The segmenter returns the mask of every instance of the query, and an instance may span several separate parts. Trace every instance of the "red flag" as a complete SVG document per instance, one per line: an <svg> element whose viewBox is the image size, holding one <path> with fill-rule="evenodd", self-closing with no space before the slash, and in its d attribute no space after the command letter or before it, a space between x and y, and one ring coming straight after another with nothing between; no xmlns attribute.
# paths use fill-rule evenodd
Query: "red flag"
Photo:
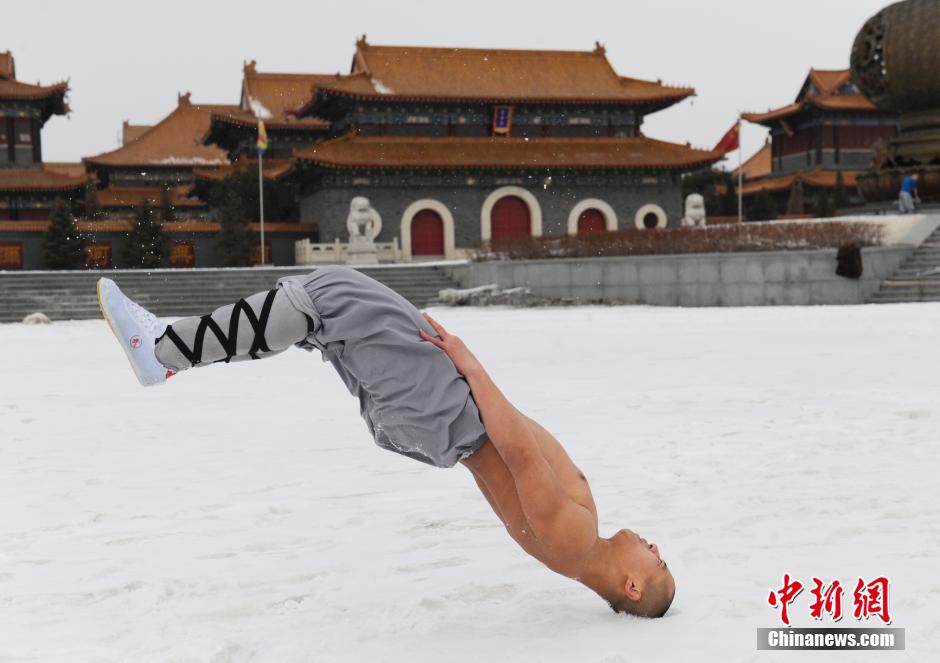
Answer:
<svg viewBox="0 0 940 663"><path fill-rule="evenodd" d="M739 136L740 122L736 122L724 135L717 144L713 150L725 153L738 149L740 145Z"/></svg>

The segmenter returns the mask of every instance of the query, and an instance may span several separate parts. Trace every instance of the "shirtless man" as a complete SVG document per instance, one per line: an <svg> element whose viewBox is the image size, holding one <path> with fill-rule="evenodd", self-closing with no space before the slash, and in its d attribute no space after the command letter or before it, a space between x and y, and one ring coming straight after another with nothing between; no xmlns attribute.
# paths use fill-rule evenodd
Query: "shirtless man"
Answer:
<svg viewBox="0 0 940 663"><path fill-rule="evenodd" d="M352 394L359 398L363 418L378 446L438 467L467 466L483 494L512 537L528 553L556 572L574 579L596 592L616 611L647 617L660 617L670 608L676 584L657 547L626 528L607 538L599 536L596 508L587 481L555 438L541 426L518 411L498 389L480 363L459 339L391 290L355 270L343 267L323 267L306 276L281 279L277 288L247 298L201 317L185 318L167 326L123 294L112 280L100 279L98 289L101 309L144 386L162 383L181 370L211 363L264 358L293 346L320 350L325 361L330 361Z"/></svg>

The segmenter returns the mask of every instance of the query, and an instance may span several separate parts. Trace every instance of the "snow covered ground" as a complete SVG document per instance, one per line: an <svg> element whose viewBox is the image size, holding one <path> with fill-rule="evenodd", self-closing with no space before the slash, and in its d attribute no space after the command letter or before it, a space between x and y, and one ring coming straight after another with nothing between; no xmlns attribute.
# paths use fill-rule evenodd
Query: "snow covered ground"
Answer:
<svg viewBox="0 0 940 663"><path fill-rule="evenodd" d="M373 447L352 399L320 355L293 351L266 361L199 369L152 390L140 389L104 322L57 323L49 326L0 325L0 662L61 661L205 662L384 661L926 661L940 658L940 429L940 305L899 306L737 309L589 308L522 310L438 309L433 313L472 347L514 402L556 434L591 481L605 535L627 525L659 545L679 584L673 610L661 621L616 615L588 590L541 567L512 544L463 469L437 470ZM757 652L755 628L780 624L766 598L786 571L807 584L814 574L849 586L842 626L859 626L850 613L855 578L889 575L893 626L907 628L906 653ZM810 626L808 589L790 607L795 626Z"/></svg>

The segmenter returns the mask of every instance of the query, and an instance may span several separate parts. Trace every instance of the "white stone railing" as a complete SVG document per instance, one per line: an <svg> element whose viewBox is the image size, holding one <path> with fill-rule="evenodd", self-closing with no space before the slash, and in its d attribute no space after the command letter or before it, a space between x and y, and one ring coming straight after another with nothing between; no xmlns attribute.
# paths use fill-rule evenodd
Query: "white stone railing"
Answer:
<svg viewBox="0 0 940 663"><path fill-rule="evenodd" d="M348 244L341 242L338 238L332 243L314 243L307 239L295 241L295 264L300 265L331 263L346 263ZM400 262L402 258L397 236L390 242L376 242L377 257L380 262Z"/></svg>

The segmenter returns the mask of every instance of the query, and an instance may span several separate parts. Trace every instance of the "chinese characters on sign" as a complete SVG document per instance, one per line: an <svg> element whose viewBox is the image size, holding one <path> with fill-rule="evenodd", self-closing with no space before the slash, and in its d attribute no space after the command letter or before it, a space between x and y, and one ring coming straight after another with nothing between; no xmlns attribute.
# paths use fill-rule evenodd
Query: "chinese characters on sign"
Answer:
<svg viewBox="0 0 940 663"><path fill-rule="evenodd" d="M510 134L512 115L512 107L508 106L494 106L493 127L493 135L506 135Z"/></svg>
<svg viewBox="0 0 940 663"><path fill-rule="evenodd" d="M890 624L892 620L889 611L889 580L882 575L867 583L863 578L858 578L852 595L853 603L853 617L857 620L867 620L871 617L876 617L886 624ZM821 579L814 576L811 580L813 584L810 590L813 600L809 607L809 614L812 619L821 620L824 613L828 614L833 622L841 621L843 614L842 602L844 590L840 580L836 579L827 584ZM792 579L788 573L784 573L781 587L770 591L767 601L770 606L780 609L780 619L785 626L791 625L789 607L804 589L803 583L796 579Z"/></svg>

